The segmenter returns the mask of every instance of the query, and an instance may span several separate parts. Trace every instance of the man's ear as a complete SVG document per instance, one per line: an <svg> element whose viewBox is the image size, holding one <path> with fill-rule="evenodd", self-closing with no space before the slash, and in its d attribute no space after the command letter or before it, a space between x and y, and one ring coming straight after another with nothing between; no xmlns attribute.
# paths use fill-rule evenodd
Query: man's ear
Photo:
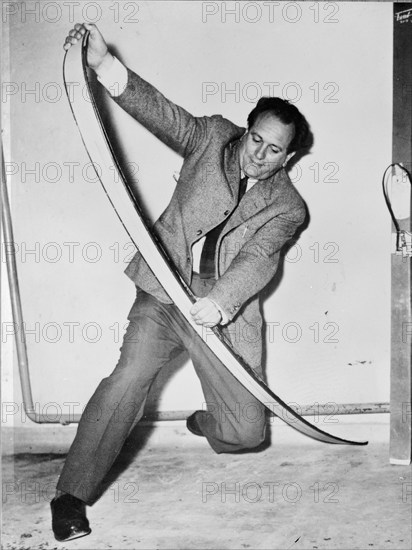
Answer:
<svg viewBox="0 0 412 550"><path fill-rule="evenodd" d="M294 151L288 154L287 155L283 164L283 167L285 167L288 163L290 159L294 156L296 152Z"/></svg>

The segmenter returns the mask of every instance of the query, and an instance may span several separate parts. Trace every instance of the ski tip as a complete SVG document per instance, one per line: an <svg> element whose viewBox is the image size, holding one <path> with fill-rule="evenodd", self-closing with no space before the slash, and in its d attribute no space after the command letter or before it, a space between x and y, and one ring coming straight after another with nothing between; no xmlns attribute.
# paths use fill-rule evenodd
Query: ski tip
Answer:
<svg viewBox="0 0 412 550"><path fill-rule="evenodd" d="M361 441L359 442L357 441L343 440L342 443L354 446L364 446L368 445L369 442L367 441Z"/></svg>

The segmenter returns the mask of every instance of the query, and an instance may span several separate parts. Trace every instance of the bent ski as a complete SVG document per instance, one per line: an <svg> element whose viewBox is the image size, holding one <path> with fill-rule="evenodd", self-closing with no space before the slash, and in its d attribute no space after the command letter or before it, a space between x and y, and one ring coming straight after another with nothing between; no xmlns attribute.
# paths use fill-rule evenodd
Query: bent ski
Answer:
<svg viewBox="0 0 412 550"><path fill-rule="evenodd" d="M344 439L326 433L304 419L278 397L234 351L230 343L218 327L207 331L207 340L204 328L194 323L189 312L196 299L170 261L167 252L148 228L142 211L124 177L112 149L100 117L99 111L88 80L86 62L87 34L67 51L64 60L64 80L67 94L75 120L88 155L93 165L98 166L97 174L109 200L126 231L169 296L198 335L222 363L249 392L274 414L296 430L318 441L335 444L364 445L368 442L357 442ZM85 86L89 93L90 99L85 98L83 93L75 94L76 89L84 91ZM114 178L113 169L116 173Z"/></svg>

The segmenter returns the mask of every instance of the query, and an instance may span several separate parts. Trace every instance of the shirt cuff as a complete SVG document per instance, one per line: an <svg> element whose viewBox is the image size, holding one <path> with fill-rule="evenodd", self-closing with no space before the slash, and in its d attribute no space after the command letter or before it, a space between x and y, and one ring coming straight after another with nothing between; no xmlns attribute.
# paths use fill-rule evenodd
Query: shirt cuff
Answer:
<svg viewBox="0 0 412 550"><path fill-rule="evenodd" d="M221 315L221 319L220 324L222 325L226 325L229 321L229 319L226 313L216 301L209 298L209 299L216 307L220 313Z"/></svg>
<svg viewBox="0 0 412 550"><path fill-rule="evenodd" d="M107 68L101 69L97 75L99 82L108 90L112 97L116 97L122 94L127 87L128 77L127 68L113 55L113 61L111 65Z"/></svg>

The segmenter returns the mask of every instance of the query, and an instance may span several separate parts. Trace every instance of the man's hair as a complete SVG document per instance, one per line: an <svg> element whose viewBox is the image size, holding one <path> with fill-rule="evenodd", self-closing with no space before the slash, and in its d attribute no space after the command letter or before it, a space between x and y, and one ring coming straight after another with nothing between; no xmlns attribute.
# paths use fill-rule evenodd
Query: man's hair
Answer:
<svg viewBox="0 0 412 550"><path fill-rule="evenodd" d="M288 153L293 152L310 147L310 132L309 125L302 113L292 104L287 100L276 97L261 97L254 109L249 113L247 121L249 130L251 129L259 117L264 114L271 114L277 117L283 124L294 124L295 134L291 142L288 147Z"/></svg>

